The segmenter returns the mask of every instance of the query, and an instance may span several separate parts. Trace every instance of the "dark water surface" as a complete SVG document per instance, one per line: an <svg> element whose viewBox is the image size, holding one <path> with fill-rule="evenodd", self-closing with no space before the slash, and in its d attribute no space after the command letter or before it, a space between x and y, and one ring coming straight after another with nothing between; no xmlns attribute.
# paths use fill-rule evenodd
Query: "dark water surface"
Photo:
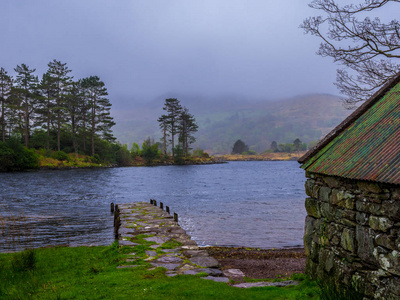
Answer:
<svg viewBox="0 0 400 300"><path fill-rule="evenodd" d="M298 162L231 162L227 164L192 166L176 166L48 171L21 173L0 173L0 251L8 251L27 247L64 244L75 245L105 245L113 243L113 218L110 212L110 203L124 203L142 201L147 201L151 198L161 201L179 215L179 223L199 245L246 246L250 247L271 248L301 246L306 213L304 207L304 171L300 169Z"/></svg>

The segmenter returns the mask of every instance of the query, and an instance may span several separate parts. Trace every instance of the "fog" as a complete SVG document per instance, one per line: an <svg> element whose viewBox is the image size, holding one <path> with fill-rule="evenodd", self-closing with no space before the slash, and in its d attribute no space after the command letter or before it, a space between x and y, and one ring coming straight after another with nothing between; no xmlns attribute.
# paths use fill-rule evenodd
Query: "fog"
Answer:
<svg viewBox="0 0 400 300"><path fill-rule="evenodd" d="M161 95L171 97L179 94L202 95L215 98L232 95L247 100L272 100L310 93L339 94L334 84L337 66L328 58L319 57L315 53L320 42L317 38L304 34L299 26L304 18L318 13L308 7L305 0L283 0L279 1L259 0L242 1L230 0L206 0L200 1L158 0L144 1L71 0L65 1L43 0L20 0L4 1L0 5L0 26L1 30L0 65L14 76L13 68L22 63L36 69L39 76L46 71L48 62L56 59L67 63L75 79L93 75L99 76L106 84L111 102L116 109L132 108L139 103L148 103Z"/></svg>

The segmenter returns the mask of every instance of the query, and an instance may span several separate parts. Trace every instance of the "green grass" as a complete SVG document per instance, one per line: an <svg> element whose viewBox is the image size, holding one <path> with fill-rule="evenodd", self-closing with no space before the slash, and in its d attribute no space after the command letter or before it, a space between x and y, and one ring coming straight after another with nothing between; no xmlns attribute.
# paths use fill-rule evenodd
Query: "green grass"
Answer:
<svg viewBox="0 0 400 300"><path fill-rule="evenodd" d="M0 253L0 299L225 299L318 299L318 288L316 284L308 279L304 279L299 286L282 288L269 287L245 289L234 288L224 283L219 283L202 279L197 276L181 275L172 278L165 276L165 269L159 268L152 270L147 270L145 266L126 269L115 268L125 260L127 252L136 252L144 249L137 249L118 248L117 243L110 246L84 247L70 248L66 247L44 248L34 250L33 258L32 252L10 253Z"/></svg>

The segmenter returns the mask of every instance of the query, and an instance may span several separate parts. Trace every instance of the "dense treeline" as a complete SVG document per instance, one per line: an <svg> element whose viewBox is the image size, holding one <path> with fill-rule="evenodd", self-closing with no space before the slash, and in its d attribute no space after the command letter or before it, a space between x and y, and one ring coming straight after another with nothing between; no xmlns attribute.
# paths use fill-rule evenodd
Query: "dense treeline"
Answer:
<svg viewBox="0 0 400 300"><path fill-rule="evenodd" d="M35 73L36 69L32 69L24 63L15 67L15 77L11 76L4 68L0 68L0 135L1 151L15 152L15 141L21 141L25 148L46 149L50 154L52 150L90 155L109 162L118 161L117 152L122 146L116 144L110 128L115 124L110 114L111 103L107 97L108 93L104 83L96 75L74 81L70 75L71 71L66 64L59 61L54 60L49 62L47 71L39 78Z"/></svg>

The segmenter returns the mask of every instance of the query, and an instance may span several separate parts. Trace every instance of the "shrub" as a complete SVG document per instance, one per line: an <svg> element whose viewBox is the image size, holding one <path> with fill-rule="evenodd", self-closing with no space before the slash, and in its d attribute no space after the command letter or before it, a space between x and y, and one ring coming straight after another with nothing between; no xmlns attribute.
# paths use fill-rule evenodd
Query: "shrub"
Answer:
<svg viewBox="0 0 400 300"><path fill-rule="evenodd" d="M68 154L63 151L57 151L52 154L52 158L62 161L65 161L63 160L69 161L69 158Z"/></svg>
<svg viewBox="0 0 400 300"><path fill-rule="evenodd" d="M11 171L15 163L15 155L14 151L5 144L6 143L0 142L0 171Z"/></svg>
<svg viewBox="0 0 400 300"><path fill-rule="evenodd" d="M6 145L13 150L14 154L14 163L10 170L11 171L15 171L27 169L34 169L39 168L39 158L33 149L28 149L24 146L21 143L18 138L11 138L6 141Z"/></svg>

